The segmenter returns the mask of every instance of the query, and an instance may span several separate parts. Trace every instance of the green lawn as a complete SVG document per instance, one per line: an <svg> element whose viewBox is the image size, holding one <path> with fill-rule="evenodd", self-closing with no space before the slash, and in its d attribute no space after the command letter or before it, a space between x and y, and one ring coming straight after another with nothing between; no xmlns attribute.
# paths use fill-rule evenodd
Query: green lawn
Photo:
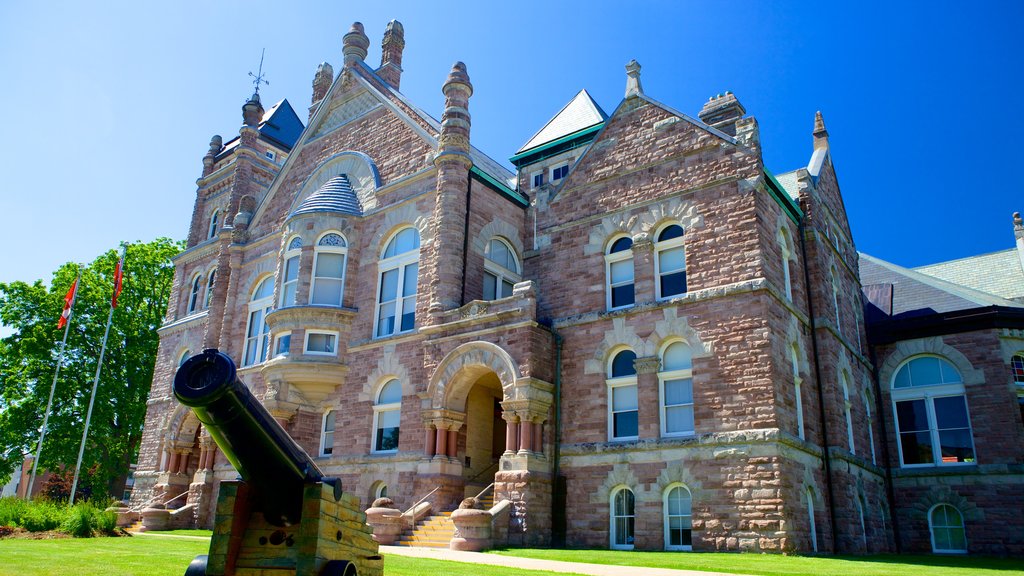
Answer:
<svg viewBox="0 0 1024 576"><path fill-rule="evenodd" d="M119 538L62 539L52 540L0 540L0 576L182 576L188 564L196 555L207 553L209 542L190 538L126 537ZM385 558L385 576L412 576L433 575L456 576L503 576L522 573L526 576L566 576L559 573L543 571L519 571L506 568L396 556L391 555Z"/></svg>
<svg viewBox="0 0 1024 576"><path fill-rule="evenodd" d="M509 549L490 552L495 554L542 559L613 565L627 565L662 568L702 570L728 573L771 576L818 576L831 575L854 576L905 576L909 574L918 574L930 576L998 576L1024 575L1024 561L1018 559L893 555L884 555L861 557L817 557L756 554L716 553L645 552L635 551L524 549Z"/></svg>
<svg viewBox="0 0 1024 576"><path fill-rule="evenodd" d="M164 535L193 536L210 538L212 535L212 530L192 529L177 529L179 530L160 531L155 534Z"/></svg>

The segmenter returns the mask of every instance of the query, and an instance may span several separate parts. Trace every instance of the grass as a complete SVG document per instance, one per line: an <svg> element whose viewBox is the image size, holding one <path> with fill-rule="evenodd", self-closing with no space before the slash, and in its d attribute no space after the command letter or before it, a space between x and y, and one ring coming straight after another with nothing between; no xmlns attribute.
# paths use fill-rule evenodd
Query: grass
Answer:
<svg viewBox="0 0 1024 576"><path fill-rule="evenodd" d="M209 538L213 535L211 530L193 529L178 529L176 530L160 531L156 534L165 535L188 536Z"/></svg>
<svg viewBox="0 0 1024 576"><path fill-rule="evenodd" d="M206 553L210 545L207 541L182 538L133 537L129 538L96 538L85 540L68 538L56 540L0 540L0 576L182 576L188 564L196 555ZM503 576L521 573L525 576L565 576L565 574L543 571L523 571L506 568L390 555L385 558L385 576L420 576L428 574L450 576Z"/></svg>
<svg viewBox="0 0 1024 576"><path fill-rule="evenodd" d="M1024 563L1019 559L972 557L881 555L861 557L822 557L724 553L694 553L588 550L508 549L491 552L503 555L551 560L612 565L627 565L658 568L685 569L765 576L816 576L831 575L856 576L904 576L908 574L926 574L930 576L997 576L1024 575Z"/></svg>

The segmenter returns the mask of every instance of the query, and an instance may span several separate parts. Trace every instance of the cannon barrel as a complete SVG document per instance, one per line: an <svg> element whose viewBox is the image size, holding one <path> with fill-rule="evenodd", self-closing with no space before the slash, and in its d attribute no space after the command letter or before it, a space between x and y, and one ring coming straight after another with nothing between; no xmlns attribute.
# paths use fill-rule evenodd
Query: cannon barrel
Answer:
<svg viewBox="0 0 1024 576"><path fill-rule="evenodd" d="M268 523L278 526L296 525L301 518L304 486L310 483L322 482L335 485L335 497L340 497L340 480L332 478L326 478L306 452L297 444L237 377L235 364L229 356L214 349L208 349L186 360L178 370L173 383L174 395L182 404L191 408L224 454L251 489L254 508L261 511Z"/></svg>

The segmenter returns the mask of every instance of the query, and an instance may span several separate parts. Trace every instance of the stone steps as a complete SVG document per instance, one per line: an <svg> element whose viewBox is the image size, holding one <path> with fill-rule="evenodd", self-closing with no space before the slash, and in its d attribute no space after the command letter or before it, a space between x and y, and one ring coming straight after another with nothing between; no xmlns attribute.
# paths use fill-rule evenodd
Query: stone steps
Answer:
<svg viewBox="0 0 1024 576"><path fill-rule="evenodd" d="M445 512L440 514L429 516L419 521L414 528L403 533L395 545L413 547L448 548L450 541L454 536L455 528L450 518L451 512Z"/></svg>

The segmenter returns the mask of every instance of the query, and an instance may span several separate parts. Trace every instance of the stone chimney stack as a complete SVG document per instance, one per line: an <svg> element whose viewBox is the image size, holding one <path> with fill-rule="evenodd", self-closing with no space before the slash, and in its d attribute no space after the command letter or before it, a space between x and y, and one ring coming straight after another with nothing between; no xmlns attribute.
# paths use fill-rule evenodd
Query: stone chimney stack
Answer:
<svg viewBox="0 0 1024 576"><path fill-rule="evenodd" d="M822 114L819 110L815 115L814 129L813 131L814 143L813 150L824 149L828 149L829 145L828 140L828 132L825 126Z"/></svg>
<svg viewBox="0 0 1024 576"><path fill-rule="evenodd" d="M1024 223L1019 212L1013 212L1014 232L1018 254L1018 255L1023 270L1024 268Z"/></svg>
<svg viewBox="0 0 1024 576"><path fill-rule="evenodd" d="M359 22L354 22L349 32L343 38L343 53L345 61L344 66L351 66L357 61L362 61L366 59L369 40L365 33L363 24Z"/></svg>
<svg viewBox="0 0 1024 576"><path fill-rule="evenodd" d="M746 113L745 109L732 92L727 91L723 94L719 94L710 98L704 105L698 116L701 121L732 136L736 136L737 128L737 123Z"/></svg>
<svg viewBox="0 0 1024 576"><path fill-rule="evenodd" d="M396 20L392 20L387 24L382 43L381 64L377 71L378 75L397 91L399 89L402 70L402 56L405 44L403 24Z"/></svg>
<svg viewBox="0 0 1024 576"><path fill-rule="evenodd" d="M216 155L221 151L223 144L222 137L219 135L214 135L211 139L208 151L203 158L203 175L204 177L212 173Z"/></svg>
<svg viewBox="0 0 1024 576"><path fill-rule="evenodd" d="M319 105L326 96L333 82L334 74L332 66L326 62L322 62L318 67L312 85L313 90L312 94L311 105L309 109L309 118L311 119Z"/></svg>
<svg viewBox="0 0 1024 576"><path fill-rule="evenodd" d="M467 217L467 192L472 161L470 154L470 119L468 105L473 89L465 65L458 61L453 66L442 89L445 99L437 154L433 162L437 169L436 196L433 218L434 239L421 265L421 274L429 286L429 302L424 324L429 325L438 324L444 311L456 308L462 304L464 278L462 268L464 249L463 234Z"/></svg>

